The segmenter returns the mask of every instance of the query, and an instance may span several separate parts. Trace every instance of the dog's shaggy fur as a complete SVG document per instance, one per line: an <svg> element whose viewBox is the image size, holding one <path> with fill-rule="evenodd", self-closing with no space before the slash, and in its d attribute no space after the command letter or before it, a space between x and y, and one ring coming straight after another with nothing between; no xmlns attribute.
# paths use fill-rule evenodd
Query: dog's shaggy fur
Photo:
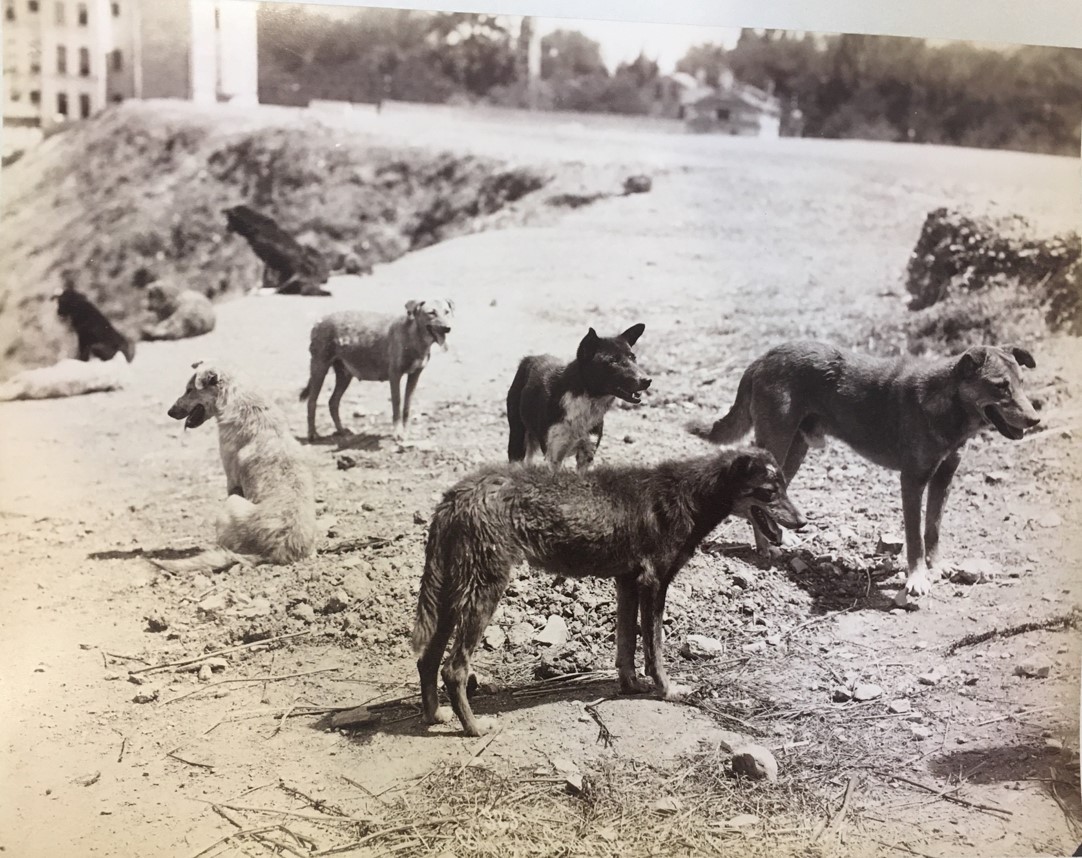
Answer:
<svg viewBox="0 0 1082 858"><path fill-rule="evenodd" d="M154 561L163 568L173 572L224 568L236 562L266 562L283 565L309 556L314 552L317 535L313 478L302 448L293 436L283 413L267 399L242 383L229 370L198 362L183 394L169 410L169 417L185 421L185 428L196 428L210 418L217 417L220 451L226 477L228 498L217 522L217 540L220 548L184 561Z"/></svg>
<svg viewBox="0 0 1082 858"><path fill-rule="evenodd" d="M349 434L341 422L339 408L342 397L352 379L390 382L394 439L399 440L405 437L410 415L411 400L420 376L428 361L433 343L444 346L454 308L453 302L445 299L406 302L404 316L358 311L340 311L322 318L312 328L310 342L310 379L299 395L302 401L307 399L308 440L317 440L315 423L317 400L328 370L334 368L335 385L328 404L337 435ZM403 374L406 378L404 397L400 394Z"/></svg>
<svg viewBox="0 0 1082 858"><path fill-rule="evenodd" d="M144 325L141 336L146 340L173 340L194 337L208 333L214 329L216 318L213 304L207 296L195 290L183 289L171 284L156 282L148 286L146 292L146 308L154 317L154 322Z"/></svg>
<svg viewBox="0 0 1082 858"><path fill-rule="evenodd" d="M592 463L602 437L604 417L617 397L638 405L642 393L652 382L638 367L632 348L646 328L640 323L614 337L601 338L592 327L579 344L575 359L568 364L551 355L532 355L522 359L507 395L507 417L509 425L508 457L510 461L532 460L539 450L551 466L559 467L566 457L575 453L577 469L583 470Z"/></svg>
<svg viewBox="0 0 1082 858"><path fill-rule="evenodd" d="M77 337L77 358L81 361L89 361L92 356L104 361L112 359L119 351L129 363L134 359L135 346L129 339L119 332L97 307L82 293L75 289L71 275L66 274L64 288L54 296L57 301L57 315L71 326Z"/></svg>
<svg viewBox="0 0 1082 858"><path fill-rule="evenodd" d="M611 577L617 592L617 667L622 692L635 693L650 689L635 672L636 616L640 614L645 666L662 698L676 699L687 691L669 682L662 656L662 624L667 587L706 535L731 513L756 520L772 540L782 538L778 525L800 528L805 521L786 496L782 475L770 453L754 448L726 450L712 456L653 467L601 468L584 472L508 465L488 467L462 480L445 494L431 519L412 641L418 662L425 722L446 721L451 715L437 706L437 671L451 634L459 629L451 656L442 673L452 707L468 735L479 735L489 726L475 719L466 695L471 658L510 579L512 566L524 560L556 575Z"/></svg>
<svg viewBox="0 0 1082 858"><path fill-rule="evenodd" d="M0 384L0 401L58 398L122 389L129 378L131 372L126 362L115 358L108 361L85 362L73 359L64 359L51 366L26 370L17 374Z"/></svg>
<svg viewBox="0 0 1082 858"><path fill-rule="evenodd" d="M732 444L753 430L755 443L771 451L782 464L787 484L794 478L810 446L822 446L825 435L839 438L865 458L885 468L900 471L909 578L897 601L927 593L931 583L929 569L938 566L941 513L965 443L988 424L1013 441L1040 421L1022 389L1020 367L1036 367L1031 353L1018 347L975 346L958 357L929 361L912 359L886 360L843 351L822 342L793 342L776 347L753 362L741 377L735 402L728 413L714 424L707 437L716 443ZM926 528L921 532L921 504L926 487L928 491ZM760 551L767 546L756 533Z"/></svg>

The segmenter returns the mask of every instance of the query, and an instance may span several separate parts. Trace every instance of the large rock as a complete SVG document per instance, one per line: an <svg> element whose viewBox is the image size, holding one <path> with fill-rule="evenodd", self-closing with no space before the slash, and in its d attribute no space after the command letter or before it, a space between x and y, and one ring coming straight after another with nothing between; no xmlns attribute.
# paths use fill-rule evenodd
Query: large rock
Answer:
<svg viewBox="0 0 1082 858"><path fill-rule="evenodd" d="M772 782L776 781L778 776L778 765L772 753L762 745L754 744L747 744L733 748L732 769L735 774L755 780L766 780Z"/></svg>
<svg viewBox="0 0 1082 858"><path fill-rule="evenodd" d="M541 644L557 647L567 642L569 635L569 630L566 621L559 615L552 614L548 618L545 627L534 636L534 641Z"/></svg>
<svg viewBox="0 0 1082 858"><path fill-rule="evenodd" d="M724 646L718 639L696 634L688 634L681 649L681 653L685 658L700 659L711 658L721 654L724 650Z"/></svg>

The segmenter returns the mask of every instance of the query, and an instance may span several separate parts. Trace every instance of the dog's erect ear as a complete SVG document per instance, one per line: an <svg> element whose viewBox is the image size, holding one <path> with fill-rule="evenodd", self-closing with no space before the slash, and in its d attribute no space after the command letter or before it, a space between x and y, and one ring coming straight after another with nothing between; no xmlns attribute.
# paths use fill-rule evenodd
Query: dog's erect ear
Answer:
<svg viewBox="0 0 1082 858"><path fill-rule="evenodd" d="M455 305L453 299L444 299L447 305L449 313L454 313L455 309Z"/></svg>
<svg viewBox="0 0 1082 858"><path fill-rule="evenodd" d="M622 333L620 336L629 346L634 346L645 330L645 326L643 323L639 323L634 325Z"/></svg>
<svg viewBox="0 0 1082 858"><path fill-rule="evenodd" d="M596 352L597 344L600 339L597 334L594 328L590 327L588 332L580 342L577 352L578 359L583 360L589 360Z"/></svg>
<svg viewBox="0 0 1082 858"><path fill-rule="evenodd" d="M1036 368L1035 360L1030 352L1022 347L1014 346L1007 346L1004 350L1011 354L1015 360L1020 366L1032 369Z"/></svg>
<svg viewBox="0 0 1082 858"><path fill-rule="evenodd" d="M978 348L970 348L960 356L955 366L955 370L961 377L965 378L972 377L983 366L985 358L985 352Z"/></svg>
<svg viewBox="0 0 1082 858"><path fill-rule="evenodd" d="M192 369L196 369L196 370L205 362L202 360L197 360L191 365Z"/></svg>
<svg viewBox="0 0 1082 858"><path fill-rule="evenodd" d="M423 303L412 300L408 300L405 305L405 308L408 316L412 317Z"/></svg>

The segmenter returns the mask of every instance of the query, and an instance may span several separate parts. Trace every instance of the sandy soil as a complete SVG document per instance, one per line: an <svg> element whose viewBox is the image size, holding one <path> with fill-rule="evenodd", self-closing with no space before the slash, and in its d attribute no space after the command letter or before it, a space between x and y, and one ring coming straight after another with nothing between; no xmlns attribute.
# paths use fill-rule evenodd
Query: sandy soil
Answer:
<svg viewBox="0 0 1082 858"><path fill-rule="evenodd" d="M643 407L617 409L608 420L599 462L648 462L705 449L682 428L690 417L711 418L728 405L745 363L779 339L810 335L860 347L873 323L905 313L901 275L926 211L940 205L1017 210L1054 229L1079 220L1077 160L879 144L781 141L774 145L548 121L532 124L402 110L384 113L385 137L532 162L653 174L654 191L569 212L550 225L494 231L452 240L379 268L371 278L336 278L331 299L254 296L220 305L217 330L194 341L141 345L129 389L64 401L4 404L0 423L2 576L0 580L0 734L3 746L0 845L7 854L196 855L237 828L210 808L214 802L316 815L291 789L355 813L379 813L379 791L401 796L441 762L471 759L501 771L646 760L664 769L703 745L733 739L734 716L756 725L778 753L783 777L838 797L852 773L860 776L849 829L829 841L836 854L881 854L880 840L931 855L1067 854L1077 844L1079 641L1075 631L1038 631L945 653L947 645L970 633L1063 614L1079 602L1079 473L1078 340L1053 337L1032 346L1039 366L1028 379L1043 405L1045 430L1016 445L987 433L969 445L946 515L948 555L989 560L999 576L982 585L939 584L917 613L888 610L899 581L875 554L878 535L901 530L896 476L877 470L838 445L811 455L792 492L813 522L798 555L811 569L796 573L789 557L770 568L731 543L747 543L747 527L724 524L675 587L668 651L674 671L733 717L651 700L613 700L601 708L616 742L606 750L582 704L612 693L606 684L495 708L501 731L486 745L406 720L352 733L328 730L319 716L284 718L296 706L338 706L409 693L416 678L406 636L421 562L425 518L440 492L473 466L502 458L506 443L502 401L519 356L540 350L569 356L588 324L607 332L646 322L637 353L655 381ZM184 433L164 412L183 387L192 361L207 356L232 362L280 402L301 436L308 327L337 307L395 308L427 295L452 297L459 310L447 353L435 353L419 387L414 444L400 449L390 439L388 395L382 385L354 384L344 408L358 436L345 444L312 445L327 553L290 567L245 569L186 580L160 578L138 551L205 544L223 488L214 426ZM304 674L293 678L212 685L189 672L160 671L136 686L127 671L236 644L265 633L306 632L283 647L234 652L211 682ZM572 604L550 581L526 579L498 623L536 620ZM540 659L539 647L484 651L480 669L499 678L527 677ZM597 615L572 623L599 667L611 661L610 605L598 604ZM728 647L723 668L681 660L676 650L687 631L720 637ZM851 679L877 683L885 694L867 703L833 703L832 689ZM1010 809L1011 816L940 800L890 776L909 778L973 803ZM243 825L272 824L277 817L253 810L233 812ZM1015 675L1027 659L1050 668L1045 679ZM208 854L265 854L227 841ZM345 591L348 609L327 612L323 600ZM290 609L306 602L316 608L310 624ZM902 698L913 711L895 716L886 703ZM147 616L164 617L168 630L148 632ZM807 831L788 841L790 853L808 845ZM324 829L322 849L344 842ZM745 588L732 585L736 571L751 575ZM152 688L156 701L132 702ZM917 678L936 669L935 685Z"/></svg>

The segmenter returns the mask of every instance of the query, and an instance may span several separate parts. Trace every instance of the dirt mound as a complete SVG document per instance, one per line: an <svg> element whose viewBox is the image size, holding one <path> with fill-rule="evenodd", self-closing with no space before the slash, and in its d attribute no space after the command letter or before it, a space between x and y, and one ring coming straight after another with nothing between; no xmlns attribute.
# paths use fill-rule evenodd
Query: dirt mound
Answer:
<svg viewBox="0 0 1082 858"><path fill-rule="evenodd" d="M533 170L513 168L491 159L373 145L370 138L325 126L302 114L284 114L280 124L253 127L194 112L165 111L153 104L125 104L52 138L5 171L5 206L0 228L0 254L8 263L0 288L0 331L6 372L51 362L66 350L66 335L46 298L58 286L61 269L77 270L80 286L124 332L137 336L142 297L139 286L154 278L169 279L213 297L244 292L258 284L261 266L245 242L227 234L222 209L244 203L271 214L289 233L319 250L333 268L353 257L363 267L391 260L454 235L485 228L485 218L543 186L549 178Z"/></svg>

